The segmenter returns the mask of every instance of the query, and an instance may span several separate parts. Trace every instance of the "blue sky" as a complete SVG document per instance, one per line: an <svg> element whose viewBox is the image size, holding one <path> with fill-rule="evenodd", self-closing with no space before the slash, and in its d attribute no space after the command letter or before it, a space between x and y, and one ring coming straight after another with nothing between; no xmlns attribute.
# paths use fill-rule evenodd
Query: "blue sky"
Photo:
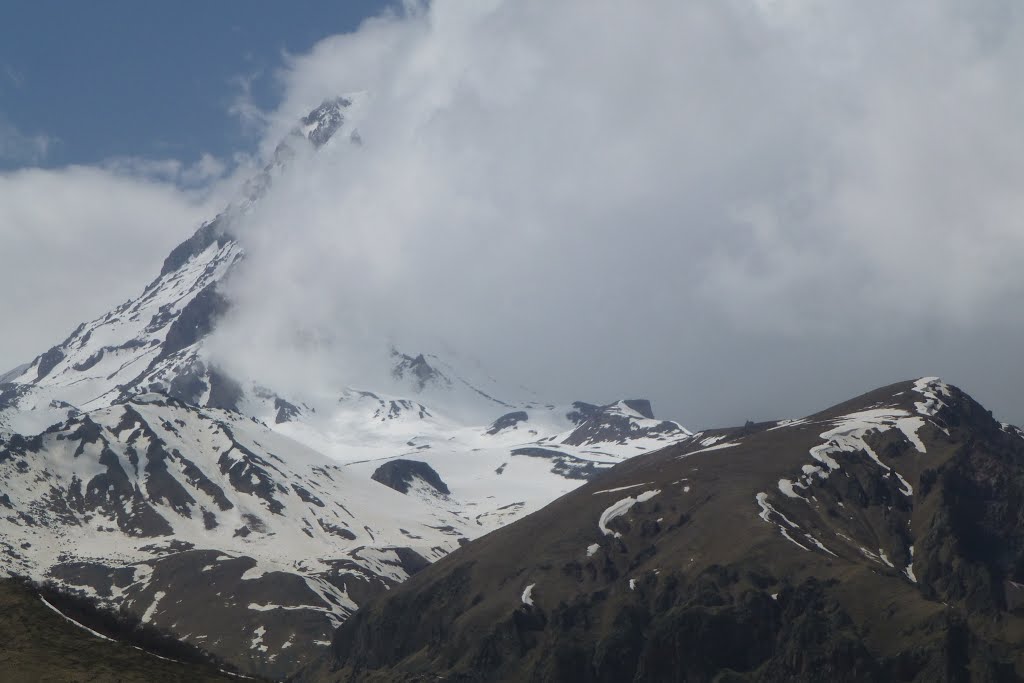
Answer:
<svg viewBox="0 0 1024 683"><path fill-rule="evenodd" d="M384 0L309 0L298 4L261 0L210 1L188 0L166 3L108 0L65 2L42 0L31 2L7 2L0 11L0 133L20 140L0 148L0 171L33 164L47 167L93 163L114 157L176 158L191 164L204 152L222 159L251 148L256 138L231 111L233 99L241 94L243 81L251 83L253 101L262 108L272 108L280 94L273 74L285 53L303 53L324 36L355 30L363 19L383 11L390 4Z"/></svg>

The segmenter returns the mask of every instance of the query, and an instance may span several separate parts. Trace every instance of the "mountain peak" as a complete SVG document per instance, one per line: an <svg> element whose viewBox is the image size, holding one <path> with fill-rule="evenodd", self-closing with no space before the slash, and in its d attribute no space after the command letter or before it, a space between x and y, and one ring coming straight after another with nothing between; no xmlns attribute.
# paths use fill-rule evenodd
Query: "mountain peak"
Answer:
<svg viewBox="0 0 1024 683"><path fill-rule="evenodd" d="M352 105L352 98L338 96L331 99L327 99L301 119L300 131L317 149L328 141L341 127L345 121L344 110Z"/></svg>

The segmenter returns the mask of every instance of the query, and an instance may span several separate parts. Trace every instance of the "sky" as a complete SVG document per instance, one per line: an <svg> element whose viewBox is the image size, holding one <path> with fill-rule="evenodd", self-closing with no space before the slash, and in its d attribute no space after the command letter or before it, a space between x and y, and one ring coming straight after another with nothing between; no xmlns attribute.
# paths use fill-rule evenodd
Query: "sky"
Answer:
<svg viewBox="0 0 1024 683"><path fill-rule="evenodd" d="M7 3L0 12L0 130L6 141L0 149L0 169L30 164L50 168L73 164L92 164L118 156L178 160L191 165L207 154L222 160L249 149L258 130L238 124L246 114L243 96L250 98L250 106L272 108L279 94L273 74L286 54L305 52L327 35L354 30L362 20L388 6L383 0L309 0L294 8L269 0L211 2L188 0L172 3L141 3L130 0L99 0L85 4L43 0L37 2Z"/></svg>
<svg viewBox="0 0 1024 683"><path fill-rule="evenodd" d="M326 97L355 92L347 130L359 130L359 146L341 140L297 159L237 231L248 259L228 291L236 306L213 345L234 371L283 383L344 382L381 339L474 355L500 379L529 385L553 401L649 397L657 413L696 428L807 414L883 384L937 374L969 391L1003 420L1024 423L1022 344L1024 173L1024 8L1009 0L832 3L815 0L658 0L627 4L605 0L435 0L387 9L366 5L321 3L320 12L289 13L282 5L217 3L217 17L196 2L172 17L100 2L112 15L66 18L91 37L10 43L0 34L0 61L11 83L0 90L0 154L8 160L0 181L0 313L14 331L0 338L0 360L21 363L59 339L87 313L97 314L142 288L171 246L224 205L297 120Z"/></svg>

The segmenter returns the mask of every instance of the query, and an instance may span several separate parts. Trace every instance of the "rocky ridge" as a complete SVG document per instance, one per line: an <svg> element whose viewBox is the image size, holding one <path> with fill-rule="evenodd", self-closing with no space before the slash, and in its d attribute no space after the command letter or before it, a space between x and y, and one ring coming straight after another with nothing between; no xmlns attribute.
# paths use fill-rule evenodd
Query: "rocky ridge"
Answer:
<svg viewBox="0 0 1024 683"><path fill-rule="evenodd" d="M299 675L297 681L541 680L550 681L784 681L1013 681L1024 677L1024 588L1024 440L1020 429L1001 424L963 391L932 378L888 386L804 419L704 432L689 440L624 462L544 508L452 553L386 595L370 601L335 633L332 654Z"/></svg>

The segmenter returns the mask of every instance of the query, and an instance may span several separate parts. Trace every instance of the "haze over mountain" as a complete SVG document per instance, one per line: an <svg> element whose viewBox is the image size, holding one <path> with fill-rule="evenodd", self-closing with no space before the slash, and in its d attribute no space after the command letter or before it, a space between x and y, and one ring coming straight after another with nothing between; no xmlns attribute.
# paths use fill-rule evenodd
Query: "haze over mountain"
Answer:
<svg viewBox="0 0 1024 683"><path fill-rule="evenodd" d="M366 337L408 338L413 348L449 345L480 358L493 374L560 400L647 395L666 413L696 427L801 414L891 378L937 374L969 387L1002 418L1021 422L1020 365L1013 361L1024 323L1013 311L1019 297L1021 137L1022 94L1013 86L1024 44L1018 7L1002 2L821 6L815 2L655 2L640 10L615 3L472 3L440 0L427 8L415 3L286 59L278 74L280 105L255 117L264 126L259 149L266 157L294 121L331 95L366 92L358 153L317 155L271 192L243 235L252 266L231 293L237 304L236 336L248 341L236 362L306 380L368 346ZM123 236L152 229L128 211L97 215L93 237L61 261L61 235L75 233L77 207L50 199L82 184L81 170L3 176L4 221L34 232L49 225L57 250L44 260L5 231L3 289L13 292L34 273L83 270L47 313L74 327L84 306L98 314L129 294L107 299L95 275L120 262L161 258L170 239L128 241ZM153 210L175 225L193 224L196 196L143 176L171 202ZM143 174L137 165L104 172L97 194L113 194L113 206L145 205L123 174ZM2 313L17 337L34 328L29 298L6 297ZM15 367L51 336L0 354ZM211 218L230 189L216 184L202 208ZM260 165L243 162L224 184L237 188Z"/></svg>

